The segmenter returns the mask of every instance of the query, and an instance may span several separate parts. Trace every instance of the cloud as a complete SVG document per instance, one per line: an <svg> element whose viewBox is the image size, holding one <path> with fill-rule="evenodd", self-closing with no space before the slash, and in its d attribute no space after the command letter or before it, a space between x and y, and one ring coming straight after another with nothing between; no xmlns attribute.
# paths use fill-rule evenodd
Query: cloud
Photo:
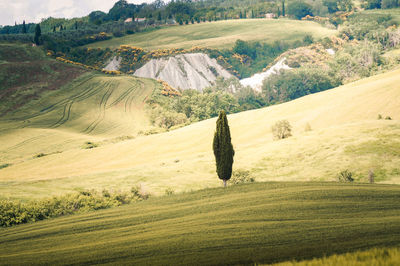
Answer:
<svg viewBox="0 0 400 266"><path fill-rule="evenodd" d="M50 17L67 18L80 17L88 15L91 11L100 10L106 12L112 7L117 0L112 1L108 0L0 0L0 25L13 25L15 21L20 25L24 19L28 23L32 22L36 23L41 21L42 19ZM144 2L150 3L153 0L128 0L128 2L138 4Z"/></svg>

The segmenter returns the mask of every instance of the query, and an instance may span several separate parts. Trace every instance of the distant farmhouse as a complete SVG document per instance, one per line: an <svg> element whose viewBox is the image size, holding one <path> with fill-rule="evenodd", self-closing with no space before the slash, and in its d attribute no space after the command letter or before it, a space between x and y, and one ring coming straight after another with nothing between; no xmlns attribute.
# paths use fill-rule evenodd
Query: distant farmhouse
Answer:
<svg viewBox="0 0 400 266"><path fill-rule="evenodd" d="M146 18L135 18L135 22L142 22L146 21ZM128 23L133 21L133 19L132 18L128 18L123 22Z"/></svg>
<svg viewBox="0 0 400 266"><path fill-rule="evenodd" d="M267 13L266 15L265 13L265 18L268 19L272 19L276 17L277 16L273 13Z"/></svg>

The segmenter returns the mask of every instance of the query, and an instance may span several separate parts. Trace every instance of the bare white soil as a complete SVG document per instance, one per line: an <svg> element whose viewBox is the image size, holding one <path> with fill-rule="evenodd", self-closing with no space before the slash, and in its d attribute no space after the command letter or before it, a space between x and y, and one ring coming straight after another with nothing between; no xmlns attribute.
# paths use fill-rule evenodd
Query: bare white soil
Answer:
<svg viewBox="0 0 400 266"><path fill-rule="evenodd" d="M230 73L217 63L216 59L211 59L207 54L199 53L193 53L191 54L183 54L174 56L167 58L153 59L147 63L142 67L135 71L134 75L140 77L159 79L165 81L175 88L186 89L192 89L201 90L212 85L218 76L224 77L226 79L233 77Z"/></svg>

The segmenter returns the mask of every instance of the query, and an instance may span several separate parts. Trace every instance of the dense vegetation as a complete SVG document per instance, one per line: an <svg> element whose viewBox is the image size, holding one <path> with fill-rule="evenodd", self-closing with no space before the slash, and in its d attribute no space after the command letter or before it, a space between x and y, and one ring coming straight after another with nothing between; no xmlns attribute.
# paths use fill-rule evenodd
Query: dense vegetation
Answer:
<svg viewBox="0 0 400 266"><path fill-rule="evenodd" d="M33 222L50 218L76 213L80 213L118 206L136 201L147 199L149 195L142 191L140 185L132 188L130 192L111 192L107 190L104 190L100 193L96 191L83 191L78 193L65 195L26 203L4 200L0 200L0 226L5 227L24 223Z"/></svg>

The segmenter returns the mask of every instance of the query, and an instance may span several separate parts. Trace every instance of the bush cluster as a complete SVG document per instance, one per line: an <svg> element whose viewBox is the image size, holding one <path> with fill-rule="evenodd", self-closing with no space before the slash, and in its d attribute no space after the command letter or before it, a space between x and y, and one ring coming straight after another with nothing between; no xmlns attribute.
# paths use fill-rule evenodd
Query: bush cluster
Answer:
<svg viewBox="0 0 400 266"><path fill-rule="evenodd" d="M291 134L292 128L290 124L287 120L279 120L281 121L277 121L271 128L273 136L273 139L276 140L284 139L289 137L293 135Z"/></svg>
<svg viewBox="0 0 400 266"><path fill-rule="evenodd" d="M241 169L239 169L233 171L231 179L228 181L233 184L251 183L255 182L255 178L251 176L250 171Z"/></svg>
<svg viewBox="0 0 400 266"><path fill-rule="evenodd" d="M111 192L107 190L104 190L100 193L93 191L83 191L78 193L55 197L26 203L16 202L8 200L0 200L0 226L5 227L23 223L33 222L59 216L75 213L87 212L93 210L103 209L133 202L147 199L150 195L139 186L132 188L131 193L125 192Z"/></svg>

